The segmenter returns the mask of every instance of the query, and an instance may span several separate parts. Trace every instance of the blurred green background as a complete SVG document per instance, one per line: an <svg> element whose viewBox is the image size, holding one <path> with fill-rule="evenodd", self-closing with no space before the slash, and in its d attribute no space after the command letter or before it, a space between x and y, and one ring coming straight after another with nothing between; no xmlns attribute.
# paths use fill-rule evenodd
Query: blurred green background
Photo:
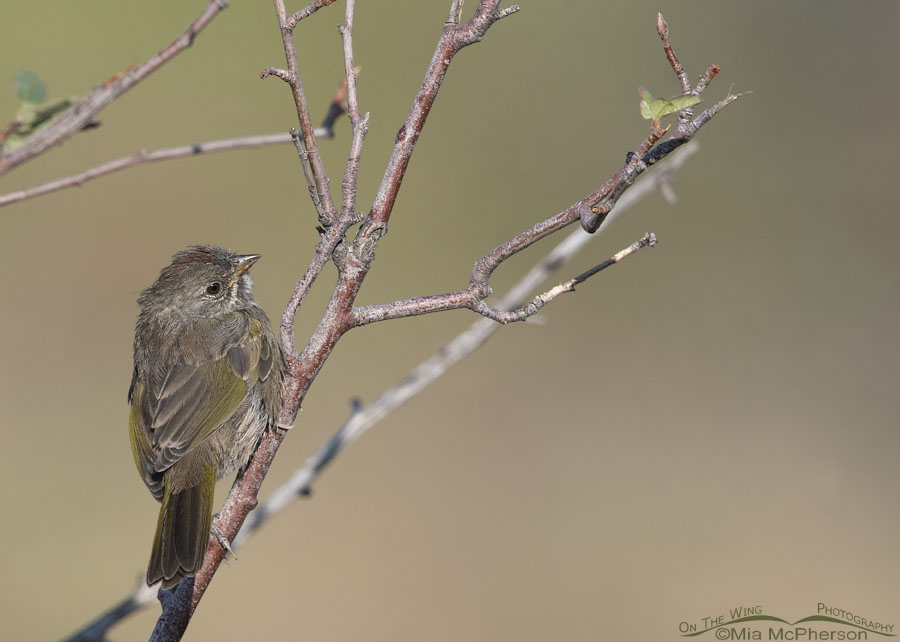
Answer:
<svg viewBox="0 0 900 642"><path fill-rule="evenodd" d="M217 577L188 630L188 639L431 640L675 640L679 625L747 603L790 621L813 613L819 601L900 625L898 469L900 345L896 132L898 3L894 2L532 2L520 0L522 9L456 58L413 158L391 224L359 300L364 304L454 289L467 283L472 262L496 244L581 198L614 172L648 132L638 113L638 85L666 97L679 92L654 28L657 9L667 17L673 43L692 79L713 62L723 67L704 104L735 91L753 90L700 132L701 151L677 177L674 207L655 194L610 227L560 277L586 269L651 230L661 242L544 309L545 324L513 325L345 452L306 499L267 525ZM176 250L204 241L265 256L254 269L257 298L276 320L313 250L314 216L292 146L148 165L0 210L0 270L3 276L0 388L0 498L3 506L0 635L7 640L55 639L69 633L131 590L146 562L158 508L134 471L126 429L135 300ZM261 68L285 63L271 3L236 0L187 51L99 115L103 124L0 179L1 193L42 183L134 152L242 135L285 131L296 123L290 93L280 80L258 80ZM21 68L33 70L48 83L51 97L82 93L168 44L203 9L204 1L150 3L84 2L6 3L0 57L0 116L8 122L18 106L11 78ZM346 419L350 397L370 401L476 318L463 311L360 328L344 338L318 378L266 481L263 496L287 476ZM359 2L355 36L362 110L372 112L361 174L360 208L369 204L446 17L448 0ZM317 119L340 81L341 2L305 21L297 32L302 74ZM336 139L321 145L337 195L350 128L342 119ZM313 328L335 277L330 266L300 314L298 335ZM156 604L113 631L112 640L145 639L159 610ZM497 272L498 292L542 252L534 249Z"/></svg>

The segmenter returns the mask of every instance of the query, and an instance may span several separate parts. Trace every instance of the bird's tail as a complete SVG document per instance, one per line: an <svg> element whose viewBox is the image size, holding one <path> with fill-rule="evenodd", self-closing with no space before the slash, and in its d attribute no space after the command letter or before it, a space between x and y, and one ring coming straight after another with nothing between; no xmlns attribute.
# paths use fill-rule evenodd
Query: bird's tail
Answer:
<svg viewBox="0 0 900 642"><path fill-rule="evenodd" d="M191 577L200 569L207 549L210 535L211 518L216 476L215 467L210 467L204 474L199 484L176 492L171 492L169 483L166 483L147 572L147 584L151 586L161 580L163 590L175 587L183 577Z"/></svg>

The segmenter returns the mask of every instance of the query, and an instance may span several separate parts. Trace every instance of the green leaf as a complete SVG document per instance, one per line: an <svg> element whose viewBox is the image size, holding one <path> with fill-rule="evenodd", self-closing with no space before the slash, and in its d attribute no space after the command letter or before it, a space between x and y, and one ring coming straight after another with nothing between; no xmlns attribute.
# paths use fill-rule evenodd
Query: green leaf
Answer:
<svg viewBox="0 0 900 642"><path fill-rule="evenodd" d="M17 121L19 124L19 129L23 134L28 134L32 133L47 123L60 113L71 107L78 99L77 95L72 97L55 100L42 104L37 104L26 102L21 105L17 113Z"/></svg>
<svg viewBox="0 0 900 642"><path fill-rule="evenodd" d="M13 78L13 81L17 88L19 98L26 103L40 103L44 101L46 97L46 84L33 72L24 69L17 72Z"/></svg>
<svg viewBox="0 0 900 642"><path fill-rule="evenodd" d="M30 136L47 124L56 116L70 107L78 100L78 96L73 95L68 98L61 99L42 104L37 104L29 102L23 102L17 111L15 122L17 126L9 132L3 147L3 153L10 153L20 146Z"/></svg>
<svg viewBox="0 0 900 642"><path fill-rule="evenodd" d="M640 112L643 118L656 121L667 115L677 112L697 104L702 101L698 96L690 94L681 95L670 99L654 98L645 88L640 88L641 101L640 104Z"/></svg>

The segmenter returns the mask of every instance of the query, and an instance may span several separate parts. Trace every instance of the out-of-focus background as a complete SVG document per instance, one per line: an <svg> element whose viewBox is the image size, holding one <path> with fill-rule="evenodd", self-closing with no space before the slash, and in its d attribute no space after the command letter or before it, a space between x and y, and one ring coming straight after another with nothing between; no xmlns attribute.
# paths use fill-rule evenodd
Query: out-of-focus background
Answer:
<svg viewBox="0 0 900 642"><path fill-rule="evenodd" d="M344 453L304 500L266 526L217 577L188 630L188 639L431 640L675 640L680 627L745 604L790 621L815 613L819 602L900 626L899 393L900 359L897 177L897 3L796 2L520 2L523 9L455 59L417 150L360 302L371 303L458 288L467 282L472 262L496 244L583 197L614 172L649 130L638 114L638 85L667 97L680 92L655 31L657 9L667 17L673 43L692 79L713 62L722 66L704 104L736 91L752 90L700 132L701 150L677 177L675 206L655 194L610 226L559 278L569 277L653 230L661 242L544 308L545 323L507 326L489 343ZM126 403L137 296L177 249L203 241L265 256L253 271L258 299L276 320L312 252L315 220L294 150L290 145L144 166L62 192L0 209L0 413L3 580L0 584L0 629L5 640L61 638L125 595L145 568L158 508L135 473L128 444ZM0 193L38 184L138 151L257 133L283 132L296 123L289 91L278 79L258 80L259 71L284 59L271 5L237 0L182 54L101 114L101 125L0 179ZM0 53L0 121L9 122L19 104L11 78L21 68L46 80L51 97L79 94L167 45L205 7L203 0L160 3L89 2L8 3ZM476 318L462 311L365 327L346 336L318 378L266 481L264 497L345 421L351 396L370 401ZM360 207L370 203L398 128L405 116L447 16L447 0L359 2L355 35L362 108L372 114L361 174ZM303 22L297 33L303 79L315 113L321 115L340 81L342 2ZM344 119L323 151L336 195L350 136ZM314 326L335 276L329 267L298 319L301 337ZM113 641L147 637L159 608L155 605L111 632ZM510 284L543 251L537 248L498 271L495 288Z"/></svg>

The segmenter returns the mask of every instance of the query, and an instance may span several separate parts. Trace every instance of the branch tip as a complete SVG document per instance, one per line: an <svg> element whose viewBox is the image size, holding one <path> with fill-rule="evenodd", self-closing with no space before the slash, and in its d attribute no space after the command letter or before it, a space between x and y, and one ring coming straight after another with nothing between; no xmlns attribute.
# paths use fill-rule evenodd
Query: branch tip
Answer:
<svg viewBox="0 0 900 642"><path fill-rule="evenodd" d="M499 11L498 13L497 20L501 19L520 11L520 5L516 4Z"/></svg>
<svg viewBox="0 0 900 642"><path fill-rule="evenodd" d="M276 76L289 84L292 84L293 78L290 72L284 69L269 66L259 74L260 79L264 79L270 76Z"/></svg>
<svg viewBox="0 0 900 642"><path fill-rule="evenodd" d="M665 54L672 68L679 80L682 90L682 94L688 94L692 91L690 82L685 72L672 47L669 39L668 26L661 13L658 13L657 20L657 30L659 35L663 42Z"/></svg>
<svg viewBox="0 0 900 642"><path fill-rule="evenodd" d="M302 20L308 17L320 9L330 5L336 0L316 0L310 3L307 7L292 14L284 23L284 27L291 31L295 29L298 23Z"/></svg>

